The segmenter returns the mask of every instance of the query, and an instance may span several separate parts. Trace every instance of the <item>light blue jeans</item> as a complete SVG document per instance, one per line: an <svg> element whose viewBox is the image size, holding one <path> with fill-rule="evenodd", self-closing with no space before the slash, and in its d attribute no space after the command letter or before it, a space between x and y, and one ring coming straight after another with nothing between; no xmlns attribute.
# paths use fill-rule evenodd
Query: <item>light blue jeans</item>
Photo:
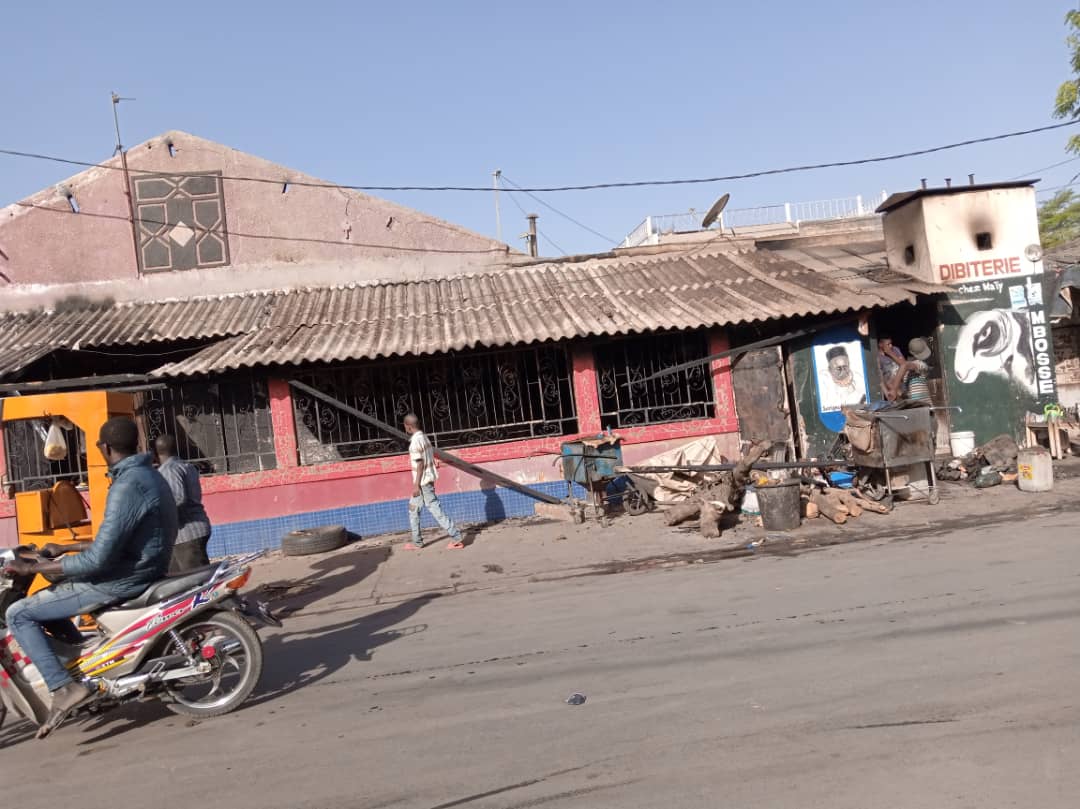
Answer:
<svg viewBox="0 0 1080 809"><path fill-rule="evenodd" d="M421 486L421 495L412 497L409 502L409 518L413 544L423 545L420 530L420 512L422 506L426 506L428 510L437 523L450 537L454 541L460 541L461 535L453 520L443 511L439 500L435 493L433 483Z"/></svg>
<svg viewBox="0 0 1080 809"><path fill-rule="evenodd" d="M23 652L37 668L50 690L54 691L72 682L71 676L55 654L43 629L43 625L56 635L63 627L65 620L84 614L117 601L113 596L90 584L81 582L62 582L48 589L40 591L11 605L6 612L7 623Z"/></svg>

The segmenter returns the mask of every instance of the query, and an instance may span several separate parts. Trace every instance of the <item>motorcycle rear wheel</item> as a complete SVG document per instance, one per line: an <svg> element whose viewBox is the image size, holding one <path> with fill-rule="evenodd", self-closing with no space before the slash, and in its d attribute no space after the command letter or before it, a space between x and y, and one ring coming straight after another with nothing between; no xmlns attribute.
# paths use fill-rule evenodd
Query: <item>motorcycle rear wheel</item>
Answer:
<svg viewBox="0 0 1080 809"><path fill-rule="evenodd" d="M198 656L206 641L214 639L220 653L210 660L214 669L209 675L177 681L165 685L168 698L164 705L175 714L198 718L208 718L223 715L236 709L249 697L258 684L263 666L262 644L255 630L245 620L230 612L220 611L198 617L176 630L190 650ZM176 644L170 643L166 654L177 654ZM228 650L220 651L222 646L229 646Z"/></svg>

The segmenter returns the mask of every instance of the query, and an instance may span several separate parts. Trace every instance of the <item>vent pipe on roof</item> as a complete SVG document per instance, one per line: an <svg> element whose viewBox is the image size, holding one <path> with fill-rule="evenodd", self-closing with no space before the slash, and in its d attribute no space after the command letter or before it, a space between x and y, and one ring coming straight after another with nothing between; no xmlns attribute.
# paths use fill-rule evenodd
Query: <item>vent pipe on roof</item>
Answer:
<svg viewBox="0 0 1080 809"><path fill-rule="evenodd" d="M975 185L975 175L972 173L968 175L969 183L969 185Z"/></svg>
<svg viewBox="0 0 1080 809"><path fill-rule="evenodd" d="M951 178L945 178L945 184L947 188L951 188Z"/></svg>
<svg viewBox="0 0 1080 809"><path fill-rule="evenodd" d="M534 258L538 257L537 230L536 222L538 214L528 214L527 217L529 230L526 237L530 256Z"/></svg>
<svg viewBox="0 0 1080 809"><path fill-rule="evenodd" d="M922 177L921 182L921 188L925 190L926 188L927 190L927 179Z"/></svg>

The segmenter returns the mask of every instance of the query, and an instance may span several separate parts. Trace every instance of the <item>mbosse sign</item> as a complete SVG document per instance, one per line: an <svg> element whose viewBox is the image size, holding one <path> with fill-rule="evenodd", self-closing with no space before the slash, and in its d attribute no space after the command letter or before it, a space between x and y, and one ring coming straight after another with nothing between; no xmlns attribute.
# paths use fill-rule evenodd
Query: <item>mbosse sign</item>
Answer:
<svg viewBox="0 0 1080 809"><path fill-rule="evenodd" d="M952 282L974 280L1000 276L1019 275L1023 273L1023 265L1019 256L1013 256L1006 258L998 258L975 261L940 264L938 269L940 282Z"/></svg>

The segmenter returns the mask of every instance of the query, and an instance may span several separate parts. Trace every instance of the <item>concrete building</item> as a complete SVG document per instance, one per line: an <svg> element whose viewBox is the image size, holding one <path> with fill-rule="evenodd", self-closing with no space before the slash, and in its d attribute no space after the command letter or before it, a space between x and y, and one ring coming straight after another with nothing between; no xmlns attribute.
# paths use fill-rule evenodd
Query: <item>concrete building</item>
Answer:
<svg viewBox="0 0 1080 809"><path fill-rule="evenodd" d="M763 238L728 234L558 261L533 261L479 235L371 197L307 184L303 174L176 132L133 149L129 158L134 228L117 164L94 169L0 212L0 246L6 285L0 295L0 394L63 385L137 387L141 423L148 439L165 432L179 435L182 453L201 465L216 554L275 546L287 530L335 522L364 535L405 528L410 479L402 446L341 411L292 392L288 380L299 379L389 423L415 410L438 445L551 494L567 493L557 462L562 442L610 428L622 435L625 459L635 462L695 437L713 436L726 456L736 456L743 441L768 436L788 457L807 450L814 430L791 415L788 382L805 391L808 364L773 351L735 364L709 356L764 335L843 315L854 330L860 317L914 306L941 288L886 268L880 230L803 225ZM44 486L59 478L82 479L87 437L71 434L67 462L44 462L38 431L16 424L3 433L4 492ZM444 469L438 488L450 513L463 522L480 522L531 513L532 502L512 490L488 488L454 469ZM0 544L14 537L13 502L0 496Z"/></svg>

